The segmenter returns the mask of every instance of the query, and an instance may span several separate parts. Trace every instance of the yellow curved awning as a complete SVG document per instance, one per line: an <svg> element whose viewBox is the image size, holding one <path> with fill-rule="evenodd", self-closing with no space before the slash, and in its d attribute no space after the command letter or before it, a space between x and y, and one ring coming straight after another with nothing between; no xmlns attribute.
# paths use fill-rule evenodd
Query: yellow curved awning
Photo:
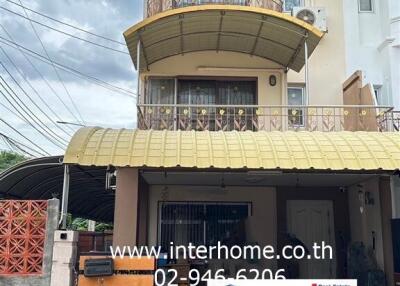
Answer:
<svg viewBox="0 0 400 286"><path fill-rule="evenodd" d="M133 61L137 68L137 42L141 42L140 68L143 69L160 60L175 55L199 51L227 51L244 53L268 59L288 68L299 72L305 63L304 43L306 39L310 56L324 34L316 28L301 20L283 13L263 8L232 5L200 5L164 11L148 18L128 29L124 34L127 45Z"/></svg>
<svg viewBox="0 0 400 286"><path fill-rule="evenodd" d="M255 132L189 131L168 131L86 128L82 128L73 137L67 149L64 159L64 163L71 164L103 166L112 165L118 167L178 167L250 169L280 169L357 170L397 170L400 166L400 133L354 132Z"/></svg>

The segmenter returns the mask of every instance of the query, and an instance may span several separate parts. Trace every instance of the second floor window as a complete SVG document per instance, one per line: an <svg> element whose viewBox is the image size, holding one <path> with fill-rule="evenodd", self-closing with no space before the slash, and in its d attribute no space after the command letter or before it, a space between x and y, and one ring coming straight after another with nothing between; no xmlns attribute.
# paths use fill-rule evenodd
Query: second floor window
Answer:
<svg viewBox="0 0 400 286"><path fill-rule="evenodd" d="M292 11L293 7L297 7L304 6L304 0L284 0L284 11Z"/></svg>
<svg viewBox="0 0 400 286"><path fill-rule="evenodd" d="M359 11L362 12L373 12L373 0L359 0Z"/></svg>
<svg viewBox="0 0 400 286"><path fill-rule="evenodd" d="M180 80L178 86L178 103L183 104L206 105L248 105L255 104L256 100L256 81L230 81L208 80Z"/></svg>
<svg viewBox="0 0 400 286"><path fill-rule="evenodd" d="M289 87L288 90L288 105L294 107L288 109L288 115L289 123L294 126L303 126L304 124L304 112L303 108L300 107L304 105L305 105L305 96L304 87Z"/></svg>
<svg viewBox="0 0 400 286"><path fill-rule="evenodd" d="M146 103L153 104L174 104L174 98L175 80L172 78L154 78L150 80L150 84L147 85L148 91L148 96L146 96Z"/></svg>
<svg viewBox="0 0 400 286"><path fill-rule="evenodd" d="M180 104L203 105L251 105L256 104L256 96L257 84L256 80L250 79L225 79L221 80L217 79L186 79L164 78L151 78L147 85L147 93L145 102L151 104Z"/></svg>

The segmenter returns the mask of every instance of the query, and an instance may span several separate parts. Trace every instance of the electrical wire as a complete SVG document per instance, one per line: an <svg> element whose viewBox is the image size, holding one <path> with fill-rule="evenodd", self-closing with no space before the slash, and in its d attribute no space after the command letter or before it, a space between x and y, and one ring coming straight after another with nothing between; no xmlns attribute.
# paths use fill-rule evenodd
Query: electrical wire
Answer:
<svg viewBox="0 0 400 286"><path fill-rule="evenodd" d="M97 34L81 28L68 23L62 21L55 18L42 13L22 5L10 0L5 0L8 2L25 9L33 13L61 24L68 26L68 27L76 29L80 31L99 38L110 41L123 46L126 46L126 43L121 42L104 36Z"/></svg>
<svg viewBox="0 0 400 286"><path fill-rule="evenodd" d="M72 111L57 92L43 75L33 62L32 62L23 50L23 48L18 46L15 47L10 45L7 43L2 42L3 44L18 50L24 57L36 72L40 77L46 85L57 98L64 107L69 113L72 117L76 118L76 117ZM13 37L12 36L2 24L0 22L0 26L11 40L10 42L15 42ZM72 128L68 127L72 132L74 132ZM5 39L0 36L4 40L8 41L9 40Z"/></svg>
<svg viewBox="0 0 400 286"><path fill-rule="evenodd" d="M38 97L40 100L50 111L59 121L63 121L62 120L57 114L42 97L39 93L30 83L23 72L19 69L15 63L4 49L0 46L0 50L2 51L18 73L30 87ZM52 119L37 103L29 96L28 96L26 92L19 84L20 83L16 83L28 98L41 112L46 118L54 124L56 128L57 128L65 134L70 137L72 135L69 133Z"/></svg>
<svg viewBox="0 0 400 286"><path fill-rule="evenodd" d="M83 78L105 88L123 95L131 97L136 99L136 93L118 86L113 85L95 77L83 73L73 68L67 66L63 64L53 61L54 64L60 69L75 75L76 76ZM26 55L28 55L40 61L50 65L48 59L42 55L13 41L7 39L1 36L0 37L0 43L1 43L15 49L22 49Z"/></svg>
<svg viewBox="0 0 400 286"><path fill-rule="evenodd" d="M50 153L45 150L34 142L27 137L15 128L10 124L3 119L1 117L0 120L2 122L11 129L19 135L41 151L42 151L44 155L46 155L50 156ZM1 94L1 90L0 92Z"/></svg>
<svg viewBox="0 0 400 286"><path fill-rule="evenodd" d="M51 58L40 37L35 28L33 24L33 22L28 15L25 9L23 7L23 10L27 19L28 19L30 24L33 31L40 43L49 61L50 61L58 79L62 85L72 104L80 119L79 121L83 123L85 123L85 122L79 110L76 105L63 80L61 76L53 63ZM22 4L21 0L19 0L20 4L22 5Z"/></svg>
<svg viewBox="0 0 400 286"><path fill-rule="evenodd" d="M0 75L0 78L4 81L6 85L13 93L19 100L28 111L44 126L45 126L48 131L49 135L51 132L51 137L54 138L58 142L65 145L68 141L63 138L56 133L48 127L46 123L45 123L32 111L29 108L24 102L14 91ZM0 64L4 69L8 75L19 88L25 95L34 106L40 111L46 115L46 114L27 93L14 77L0 60ZM51 122L56 123L50 118Z"/></svg>
<svg viewBox="0 0 400 286"><path fill-rule="evenodd" d="M99 47L116 52L126 55L130 55L129 52L124 51L116 49L97 43L80 37L69 33L50 26L33 19L31 19L27 16L20 14L2 6L0 6L0 9L2 9L8 12L25 19L35 23L49 29L73 38L93 45ZM25 7L23 6L21 5L21 7Z"/></svg>
<svg viewBox="0 0 400 286"><path fill-rule="evenodd" d="M9 146L16 148L16 149L21 151L22 153L26 154L31 157L37 157L37 156L31 153L36 153L42 156L44 155L37 151L36 151L22 143L17 141L14 139L0 132L0 136L7 142L9 143ZM26 151L27 148L30 151Z"/></svg>
<svg viewBox="0 0 400 286"><path fill-rule="evenodd" d="M40 130L27 119L22 113L9 99L6 95L5 93L0 90L0 92L10 105L23 117L25 122L28 124L47 139L48 140L56 146L62 149L65 147L61 146L66 144L61 143L57 143L57 140L52 139L48 134L44 127L39 124L38 124L36 120L32 117L31 112L28 107L29 112L24 109L21 105L27 106L22 102L18 102L13 96L10 92L10 91L6 89L4 85L0 82L0 85L19 107L21 109L37 124L43 131ZM0 74L0 78L7 86L7 84L1 75ZM16 95L14 91L11 89L12 92Z"/></svg>

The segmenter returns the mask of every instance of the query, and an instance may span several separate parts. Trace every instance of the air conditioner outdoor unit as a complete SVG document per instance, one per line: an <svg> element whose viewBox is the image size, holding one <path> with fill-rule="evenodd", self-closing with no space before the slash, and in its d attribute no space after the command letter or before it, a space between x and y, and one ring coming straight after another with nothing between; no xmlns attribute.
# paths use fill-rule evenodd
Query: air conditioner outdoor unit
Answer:
<svg viewBox="0 0 400 286"><path fill-rule="evenodd" d="M314 26L323 32L328 32L327 23L326 9L321 7L294 7L293 10L293 16L310 24Z"/></svg>

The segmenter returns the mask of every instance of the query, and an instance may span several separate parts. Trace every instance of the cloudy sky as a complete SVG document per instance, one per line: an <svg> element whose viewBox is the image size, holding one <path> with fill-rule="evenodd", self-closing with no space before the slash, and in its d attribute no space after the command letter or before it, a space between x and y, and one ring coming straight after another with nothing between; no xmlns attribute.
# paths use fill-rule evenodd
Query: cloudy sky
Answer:
<svg viewBox="0 0 400 286"><path fill-rule="evenodd" d="M26 48L46 58L46 53L34 31L29 20L18 15L25 16L25 11L30 19L95 43L126 52L126 46L97 37L51 20L18 6L20 0L0 0L0 63L0 84L0 132L30 147L37 148L21 136L28 138L51 154L62 154L63 150L55 145L62 145L54 139L47 139L42 133L50 132L60 141L69 139L68 135L79 127L54 124L51 120L61 120L74 123L78 123L80 113L85 123L91 125L120 128L133 128L136 124L135 96L110 90L85 79L57 68L58 76L51 64L43 62L27 53ZM136 92L136 73L129 55L107 49L73 38L32 22L34 27L48 54L52 60L85 74L130 91ZM126 29L142 19L142 0L21 0L23 5L30 9L97 34L124 43L122 34ZM30 116L40 125L41 120L50 130L37 128L42 132L36 131L22 119L22 115L31 121ZM0 149L10 148L0 137ZM28 107L34 114L27 115L24 111ZM3 120L19 131L21 135L8 126ZM64 83L65 89L58 78L60 77ZM16 43L22 47L17 48L12 42ZM5 67L12 76L8 74Z"/></svg>

